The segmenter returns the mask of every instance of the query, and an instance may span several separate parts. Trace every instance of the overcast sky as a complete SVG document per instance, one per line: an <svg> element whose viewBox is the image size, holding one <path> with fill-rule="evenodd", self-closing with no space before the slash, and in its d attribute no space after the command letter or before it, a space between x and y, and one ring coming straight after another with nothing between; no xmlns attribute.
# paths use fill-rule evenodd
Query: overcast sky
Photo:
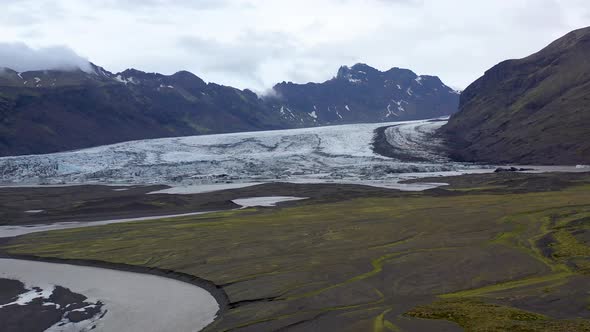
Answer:
<svg viewBox="0 0 590 332"><path fill-rule="evenodd" d="M170 74L183 69L193 72L205 80L259 91L283 80L297 82L324 81L335 75L339 66L363 62L382 70L397 67L409 68L420 74L437 75L450 86L462 89L483 74L486 69L507 58L519 58L539 50L553 40L574 29L590 25L590 4L585 0L280 0L0 0L0 67L17 67L24 69L42 66L80 66L75 53L115 73L131 67L146 71Z"/></svg>

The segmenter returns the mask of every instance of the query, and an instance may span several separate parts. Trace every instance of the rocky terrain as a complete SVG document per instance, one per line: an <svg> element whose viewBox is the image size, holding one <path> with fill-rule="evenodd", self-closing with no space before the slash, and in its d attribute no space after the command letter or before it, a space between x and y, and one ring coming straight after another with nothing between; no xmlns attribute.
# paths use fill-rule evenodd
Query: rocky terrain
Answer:
<svg viewBox="0 0 590 332"><path fill-rule="evenodd" d="M89 331L96 328L96 322L107 313L100 301L93 302L88 300L86 296L74 292L61 286L47 285L43 287L32 287L28 289L21 281L9 279L0 278L0 321L2 321L2 331L8 332L31 331Z"/></svg>
<svg viewBox="0 0 590 332"><path fill-rule="evenodd" d="M461 95L459 112L452 116L448 124L442 128L441 133L453 147L454 157L461 160L501 163L544 164L590 164L590 69L590 28L584 28L570 33L554 42L539 52L523 59L505 61L488 70L485 75L469 86Z"/></svg>
<svg viewBox="0 0 590 332"><path fill-rule="evenodd" d="M408 70L395 68L383 73L365 65L342 67L335 78L324 83L300 85L289 83L278 84L268 95L260 96L249 90L241 90L204 81L192 73L181 71L171 75L148 73L133 69L115 74L93 64L90 70L17 72L7 68L0 68L0 156L49 153L140 139L317 126L331 124L425 119L453 113L457 109L458 94L435 77L419 76Z"/></svg>

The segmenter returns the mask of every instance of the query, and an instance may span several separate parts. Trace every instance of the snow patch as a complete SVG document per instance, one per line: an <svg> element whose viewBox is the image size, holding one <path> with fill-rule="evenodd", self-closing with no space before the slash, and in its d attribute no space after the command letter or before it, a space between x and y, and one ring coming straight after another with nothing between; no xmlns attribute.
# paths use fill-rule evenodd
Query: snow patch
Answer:
<svg viewBox="0 0 590 332"><path fill-rule="evenodd" d="M308 113L310 117L315 118L313 119L317 119L318 118L315 110L310 113Z"/></svg>
<svg viewBox="0 0 590 332"><path fill-rule="evenodd" d="M280 111L281 115L284 117L289 116L290 118L294 119L295 117L291 110L287 107L281 106Z"/></svg>
<svg viewBox="0 0 590 332"><path fill-rule="evenodd" d="M48 285L42 288L37 286L36 289L32 289L27 292L20 294L16 300L12 302L2 305L0 305L0 308L2 308L13 305L17 305L22 306L26 305L30 303L36 299L49 299L53 292L56 287L52 285Z"/></svg>
<svg viewBox="0 0 590 332"><path fill-rule="evenodd" d="M251 182L253 183L239 183L217 184L203 184L187 186L179 186L152 192L147 194L195 194L206 193L224 190L244 188L254 186L261 184L262 183Z"/></svg>
<svg viewBox="0 0 590 332"><path fill-rule="evenodd" d="M385 118L389 118L392 114L393 115L397 117L399 117L399 114L395 113L391 108L391 104L388 104L387 107L387 112L385 116Z"/></svg>
<svg viewBox="0 0 590 332"><path fill-rule="evenodd" d="M118 75L113 78L119 82L123 83L126 85L130 83L133 84L138 84L138 82L132 77L127 77L129 78L122 77L120 74Z"/></svg>
<svg viewBox="0 0 590 332"><path fill-rule="evenodd" d="M403 106L402 105L403 102L408 103L404 101L393 101L396 103L398 111L403 112L405 112L405 110Z"/></svg>
<svg viewBox="0 0 590 332"><path fill-rule="evenodd" d="M242 206L242 208L255 207L272 207L279 203L283 202L304 200L309 198L296 197L284 196L270 196L268 197L260 197L244 198L232 200L235 204Z"/></svg>

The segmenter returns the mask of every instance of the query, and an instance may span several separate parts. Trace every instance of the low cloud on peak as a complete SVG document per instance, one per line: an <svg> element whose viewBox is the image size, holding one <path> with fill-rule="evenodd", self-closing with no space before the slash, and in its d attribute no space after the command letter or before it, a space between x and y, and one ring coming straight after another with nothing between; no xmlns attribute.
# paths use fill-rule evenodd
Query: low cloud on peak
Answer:
<svg viewBox="0 0 590 332"><path fill-rule="evenodd" d="M0 67L10 68L16 71L21 72L40 70L73 70L80 69L88 72L92 70L90 63L87 59L79 55L71 49L65 46L54 46L38 48L32 48L23 43L5 43L0 43Z"/></svg>

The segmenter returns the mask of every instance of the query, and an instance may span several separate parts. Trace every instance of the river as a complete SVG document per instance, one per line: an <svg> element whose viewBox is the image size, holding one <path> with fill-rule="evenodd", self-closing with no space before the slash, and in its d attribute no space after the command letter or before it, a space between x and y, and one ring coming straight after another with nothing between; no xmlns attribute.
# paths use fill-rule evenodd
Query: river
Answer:
<svg viewBox="0 0 590 332"><path fill-rule="evenodd" d="M67 288L76 293L83 294L92 301L101 301L106 311L104 317L94 322L86 321L87 325L96 325L96 331L157 332L163 331L192 332L199 331L213 322L220 308L215 298L207 291L192 284L168 278L146 274L91 267L11 259L0 259L0 278L20 280L28 287L39 287L43 289L55 284ZM65 326L51 331L84 331L84 323L73 326Z"/></svg>

